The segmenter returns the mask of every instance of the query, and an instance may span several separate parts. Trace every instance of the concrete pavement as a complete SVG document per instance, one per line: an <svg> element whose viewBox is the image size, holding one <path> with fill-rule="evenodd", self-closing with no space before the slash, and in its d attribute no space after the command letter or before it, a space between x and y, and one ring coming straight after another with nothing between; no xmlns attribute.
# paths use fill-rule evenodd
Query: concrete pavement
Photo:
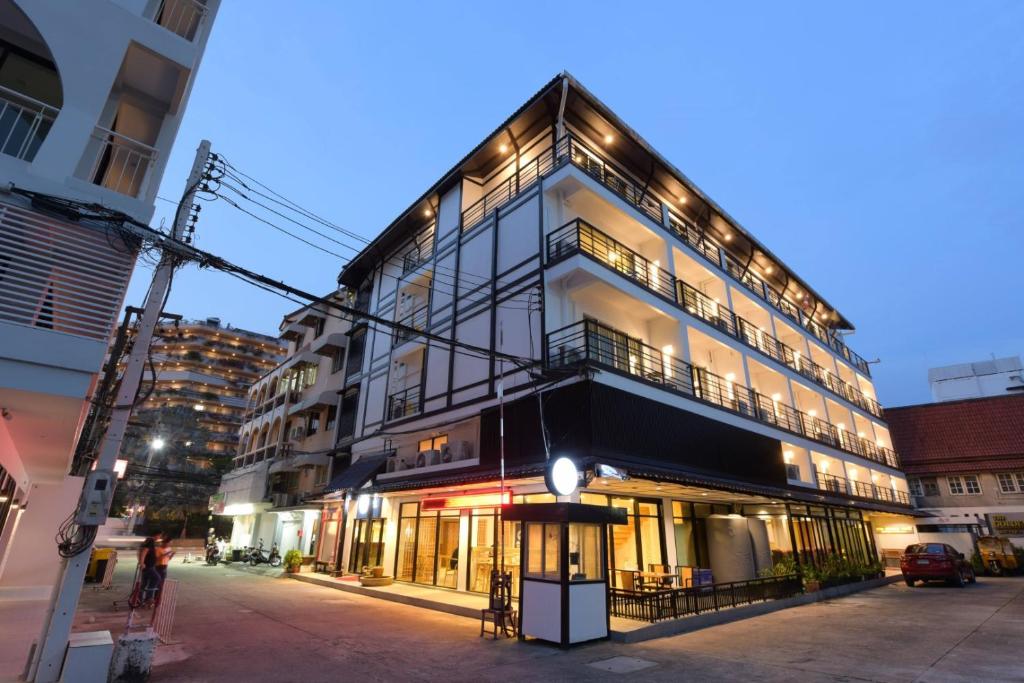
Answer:
<svg viewBox="0 0 1024 683"><path fill-rule="evenodd" d="M968 588L888 586L848 597L799 607L693 633L632 645L604 642L563 651L543 643L480 639L478 621L332 590L283 578L275 578L219 567L174 564L170 574L181 581L173 645L160 647L152 681L218 681L241 677L264 681L413 680L477 681L617 679L643 680L880 681L939 681L1024 680L1020 643L1024 630L1024 578L983 579ZM99 624L108 608L88 593L82 601ZM126 584L131 575L126 570L117 580Z"/></svg>

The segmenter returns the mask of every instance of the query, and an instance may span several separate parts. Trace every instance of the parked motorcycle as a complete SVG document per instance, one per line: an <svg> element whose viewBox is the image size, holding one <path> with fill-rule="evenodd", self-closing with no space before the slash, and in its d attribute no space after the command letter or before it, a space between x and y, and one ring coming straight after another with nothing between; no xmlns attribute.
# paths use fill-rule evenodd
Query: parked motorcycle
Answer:
<svg viewBox="0 0 1024 683"><path fill-rule="evenodd" d="M217 564L221 557L220 551L216 543L208 543L206 546L206 565L213 566Z"/></svg>
<svg viewBox="0 0 1024 683"><path fill-rule="evenodd" d="M277 543L273 544L269 553L264 550L264 545L262 539L260 539L258 548L254 549L249 558L249 562L250 566L256 566L262 563L268 564L272 567L277 567L281 565L282 559L279 553Z"/></svg>

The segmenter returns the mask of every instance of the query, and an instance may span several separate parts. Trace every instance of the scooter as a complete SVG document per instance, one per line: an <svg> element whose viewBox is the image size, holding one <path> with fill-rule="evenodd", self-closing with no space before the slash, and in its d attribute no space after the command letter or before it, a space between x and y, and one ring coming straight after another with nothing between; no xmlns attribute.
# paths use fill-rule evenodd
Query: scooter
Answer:
<svg viewBox="0 0 1024 683"><path fill-rule="evenodd" d="M273 544L269 554L264 549L264 545L261 538L258 548L254 549L249 558L249 562L250 566L255 566L262 563L266 563L273 567L279 567L282 563L282 559L279 553L277 543Z"/></svg>
<svg viewBox="0 0 1024 683"><path fill-rule="evenodd" d="M215 542L207 543L206 550L206 564L210 566L216 565L221 560L222 554L219 545Z"/></svg>

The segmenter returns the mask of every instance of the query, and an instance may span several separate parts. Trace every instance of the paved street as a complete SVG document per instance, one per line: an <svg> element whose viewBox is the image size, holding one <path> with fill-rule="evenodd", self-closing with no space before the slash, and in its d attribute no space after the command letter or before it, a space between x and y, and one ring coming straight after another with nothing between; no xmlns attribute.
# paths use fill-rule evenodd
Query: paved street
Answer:
<svg viewBox="0 0 1024 683"><path fill-rule="evenodd" d="M241 678L271 681L406 680L575 680L579 679L821 681L851 680L912 681L1024 680L1024 661L1020 656L1020 641L1024 628L1024 579L983 579L965 590L939 586L909 589L900 583L837 600L796 608L690 634L632 645L601 643L564 652L544 644L479 639L479 622L296 582L227 568L175 564L170 574L182 582L174 634L177 644L162 647L152 681L217 681ZM88 592L85 599L95 608L107 610L108 596ZM109 618L95 613L97 627ZM636 667L632 673L615 673L622 668ZM126 571L118 577L124 583L130 578Z"/></svg>

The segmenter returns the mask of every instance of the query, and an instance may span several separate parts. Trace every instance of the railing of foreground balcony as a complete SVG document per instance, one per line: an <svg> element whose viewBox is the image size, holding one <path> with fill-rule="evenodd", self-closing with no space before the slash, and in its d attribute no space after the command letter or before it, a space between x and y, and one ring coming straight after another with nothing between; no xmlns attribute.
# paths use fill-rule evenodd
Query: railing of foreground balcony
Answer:
<svg viewBox="0 0 1024 683"><path fill-rule="evenodd" d="M205 3L198 0L160 0L153 18L153 22L187 40L192 41L195 37L207 11Z"/></svg>
<svg viewBox="0 0 1024 683"><path fill-rule="evenodd" d="M129 196L138 197L144 192L150 169L158 155L155 148L116 132L98 126L94 132L90 150L94 155L91 169L88 178L92 183Z"/></svg>
<svg viewBox="0 0 1024 683"><path fill-rule="evenodd" d="M418 336L412 330L422 331L426 329L428 316L428 306L425 304L406 315L396 322L404 328L396 328L394 332L392 346L395 347Z"/></svg>
<svg viewBox="0 0 1024 683"><path fill-rule="evenodd" d="M387 402L387 420L394 420L418 414L421 410L420 403L420 385L416 385L402 390L389 395Z"/></svg>
<svg viewBox="0 0 1024 683"><path fill-rule="evenodd" d="M780 397L765 396L729 378L724 378L665 353L625 333L590 318L549 333L547 337L545 363L551 368L591 365L622 373L671 391L714 405L835 448L845 450L889 467L899 468L899 461L895 452L875 444L810 414L799 411L782 402Z"/></svg>
<svg viewBox="0 0 1024 683"><path fill-rule="evenodd" d="M910 506L910 499L908 494L899 490L878 485L871 483L858 481L822 472L818 472L817 476L819 489L834 493L838 493L865 498L886 501Z"/></svg>
<svg viewBox="0 0 1024 683"><path fill-rule="evenodd" d="M675 280L672 275L655 264L602 232L584 220L577 218L548 235L547 258L549 263L576 253L581 252L595 258L598 262L626 277L637 284L685 309L689 314L700 319L836 394L877 417L881 417L881 406L854 387L777 339L765 330L734 314L725 306L707 296L681 280Z"/></svg>
<svg viewBox="0 0 1024 683"><path fill-rule="evenodd" d="M652 622L677 618L749 604L791 597L803 593L803 582L797 574L783 576L759 578L750 580L680 588L672 588L648 591L627 590L620 588L609 588L610 615L617 617Z"/></svg>
<svg viewBox="0 0 1024 683"><path fill-rule="evenodd" d="M59 109L0 85L0 152L31 163L49 131L59 111Z"/></svg>
<svg viewBox="0 0 1024 683"><path fill-rule="evenodd" d="M508 202L530 187L541 177L550 171L555 166L555 156L550 146L540 152L529 162L522 162L518 170L514 167L519 162L514 158L499 174L504 173L508 176L496 186L489 190L478 200L462 211L462 230L467 230L479 223L490 213ZM523 154L530 155L533 150L524 150Z"/></svg>

